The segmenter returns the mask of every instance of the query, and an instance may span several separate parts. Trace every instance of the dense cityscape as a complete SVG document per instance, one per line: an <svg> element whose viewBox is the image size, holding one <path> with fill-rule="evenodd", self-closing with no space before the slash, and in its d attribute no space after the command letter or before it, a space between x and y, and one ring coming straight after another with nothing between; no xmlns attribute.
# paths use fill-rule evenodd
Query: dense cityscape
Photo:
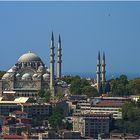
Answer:
<svg viewBox="0 0 140 140"><path fill-rule="evenodd" d="M61 38L59 34L57 53L57 72L56 76L54 71L55 67L55 57L54 36L52 32L50 51L50 69L45 65L39 56L30 51L22 55L12 67L7 71L1 71L0 76L1 77L0 84L0 125L1 139L139 139L140 133L140 101L139 96L140 88L140 78L136 78L131 80L128 80L126 75L120 75L118 78L106 80L106 71L105 52L102 53L102 59L98 50L97 63L96 79L86 78L82 78L78 75L74 76L66 75L62 76L62 71L63 67L62 62L62 55Z"/></svg>
<svg viewBox="0 0 140 140"><path fill-rule="evenodd" d="M0 5L0 62L0 139L36 139L40 140L47 139L80 139L129 140L136 140L140 139L140 69L139 61L140 31L140 2L96 2L92 1L84 2L71 1L67 2L47 1L3 2L1 0ZM85 74L90 73L90 75Z"/></svg>

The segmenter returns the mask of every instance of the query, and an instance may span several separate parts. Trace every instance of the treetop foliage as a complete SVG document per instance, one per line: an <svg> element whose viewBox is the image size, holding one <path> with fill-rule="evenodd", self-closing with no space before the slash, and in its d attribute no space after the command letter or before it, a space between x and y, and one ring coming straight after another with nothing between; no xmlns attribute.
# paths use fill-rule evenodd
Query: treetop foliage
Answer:
<svg viewBox="0 0 140 140"><path fill-rule="evenodd" d="M76 95L88 95L86 96L91 97L98 96L98 92L97 92L96 88L92 87L91 86L88 81L84 78L80 78L79 76L65 76L67 77L63 77L63 80L67 82L69 84L71 84L70 89L71 94Z"/></svg>
<svg viewBox="0 0 140 140"><path fill-rule="evenodd" d="M52 113L52 114L49 119L49 122L54 129L59 129L60 126L61 128L63 117L64 119L63 115L63 111L62 108L61 108L58 106L57 106L53 108Z"/></svg>
<svg viewBox="0 0 140 140"><path fill-rule="evenodd" d="M110 82L111 86L112 96L123 96L136 95L140 95L140 78L135 78L132 80L128 80L126 75L121 75L121 76L115 79L112 79Z"/></svg>
<svg viewBox="0 0 140 140"><path fill-rule="evenodd" d="M0 80L2 77L6 72L7 71L0 71Z"/></svg>
<svg viewBox="0 0 140 140"><path fill-rule="evenodd" d="M119 132L128 133L140 135L140 130L139 132L140 128L140 108L136 106L138 105L131 102L126 102L122 107L122 120L118 120L114 123L117 123L115 124L116 128L115 129Z"/></svg>

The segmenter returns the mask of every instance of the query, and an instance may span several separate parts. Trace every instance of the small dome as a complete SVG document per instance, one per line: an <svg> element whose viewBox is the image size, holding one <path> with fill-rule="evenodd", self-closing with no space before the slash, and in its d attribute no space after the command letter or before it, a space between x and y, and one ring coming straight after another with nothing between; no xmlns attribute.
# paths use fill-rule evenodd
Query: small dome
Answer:
<svg viewBox="0 0 140 140"><path fill-rule="evenodd" d="M25 73L22 77L22 80L31 80L31 75L29 73Z"/></svg>
<svg viewBox="0 0 140 140"><path fill-rule="evenodd" d="M33 53L29 51L29 52L22 55L18 60L18 62L27 62L38 61L42 62L40 58L40 57Z"/></svg>
<svg viewBox="0 0 140 140"><path fill-rule="evenodd" d="M16 77L20 77L20 74L18 73L17 72Z"/></svg>
<svg viewBox="0 0 140 140"><path fill-rule="evenodd" d="M45 73L43 76L44 81L45 80L48 80L50 78L50 74L49 73Z"/></svg>
<svg viewBox="0 0 140 140"><path fill-rule="evenodd" d="M37 77L38 76L35 72L35 74L33 74L33 77Z"/></svg>
<svg viewBox="0 0 140 140"><path fill-rule="evenodd" d="M37 78L38 75L37 74L33 74L33 78Z"/></svg>
<svg viewBox="0 0 140 140"><path fill-rule="evenodd" d="M44 68L43 66L39 66L37 72L43 72Z"/></svg>
<svg viewBox="0 0 140 140"><path fill-rule="evenodd" d="M2 78L3 79L9 79L11 76L11 74L9 73L5 73Z"/></svg>
<svg viewBox="0 0 140 140"><path fill-rule="evenodd" d="M18 68L14 65L12 68L12 70L14 73L17 69Z"/></svg>

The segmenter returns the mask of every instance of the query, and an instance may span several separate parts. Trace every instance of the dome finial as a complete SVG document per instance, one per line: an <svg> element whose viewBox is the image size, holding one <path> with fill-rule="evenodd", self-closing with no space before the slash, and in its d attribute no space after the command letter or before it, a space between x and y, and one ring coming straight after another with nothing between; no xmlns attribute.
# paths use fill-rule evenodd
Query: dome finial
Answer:
<svg viewBox="0 0 140 140"><path fill-rule="evenodd" d="M28 53L32 53L30 49L28 52Z"/></svg>

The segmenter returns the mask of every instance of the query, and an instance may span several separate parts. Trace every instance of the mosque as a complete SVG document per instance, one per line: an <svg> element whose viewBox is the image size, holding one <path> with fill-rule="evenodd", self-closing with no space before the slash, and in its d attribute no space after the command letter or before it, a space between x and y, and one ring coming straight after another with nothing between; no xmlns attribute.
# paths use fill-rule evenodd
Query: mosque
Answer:
<svg viewBox="0 0 140 140"><path fill-rule="evenodd" d="M54 44L54 37L52 32L50 51L50 70L47 68L39 56L38 56L34 53L30 51L26 53L19 57L19 58L15 64L14 66L5 73L0 81L0 96L2 96L12 94L15 96L13 97L37 97L40 89L50 90L52 95L53 96L54 96L57 89L61 87L60 83L58 86L58 81L61 80L61 68L62 62L61 43L60 34L59 37L57 51L57 78L54 74L55 55L54 50L55 49Z"/></svg>
<svg viewBox="0 0 140 140"><path fill-rule="evenodd" d="M47 90L51 92L51 96L54 97L57 92L67 92L67 84L63 81L61 80L62 58L62 54L61 39L59 34L57 53L57 77L54 73L55 65L55 56L54 37L52 32L50 51L50 65L49 70L45 65L39 56L38 56L34 53L30 51L20 56L14 66L5 73L0 81L0 96L7 97L5 96L22 97L37 97L39 92L39 90L43 89L47 91ZM105 72L106 74L105 68L106 64L105 63L105 54L103 51L102 64L100 62L100 52L98 52L97 67L96 76L96 84L95 86L100 94L102 91L104 86L106 89L106 83ZM102 67L102 73L101 70L101 65Z"/></svg>

